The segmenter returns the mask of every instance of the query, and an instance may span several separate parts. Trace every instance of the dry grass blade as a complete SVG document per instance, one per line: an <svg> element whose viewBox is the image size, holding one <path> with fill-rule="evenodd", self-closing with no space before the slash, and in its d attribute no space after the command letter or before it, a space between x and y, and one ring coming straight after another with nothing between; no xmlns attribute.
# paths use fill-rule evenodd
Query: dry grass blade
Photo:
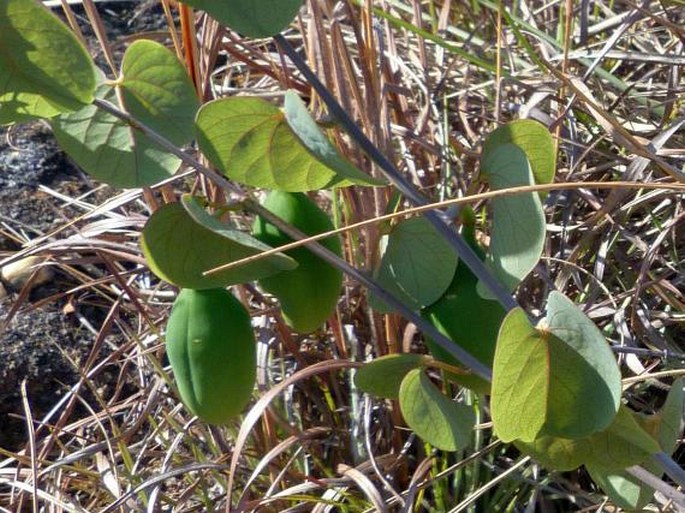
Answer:
<svg viewBox="0 0 685 513"><path fill-rule="evenodd" d="M227 466L218 464L206 463L197 463L174 469L150 479L132 489L102 510L101 513L109 513L120 508L123 503L130 498L134 497L142 491L157 485L172 477L185 475L191 472L199 472L205 470L225 470Z"/></svg>
<svg viewBox="0 0 685 513"><path fill-rule="evenodd" d="M532 458L528 457L522 457L515 463L506 470L491 480L473 493L463 501L450 510L449 513L458 513L465 510L475 502L478 498L484 494L490 489L513 474L520 472L521 468L530 463Z"/></svg>
<svg viewBox="0 0 685 513"><path fill-rule="evenodd" d="M685 192L685 184L671 183L651 183L619 181L615 182L592 182L541 184L508 188L492 191L436 202L421 206L404 209L390 214L380 215L368 220L350 224L343 227L300 239L287 244L204 271L203 275L208 275L229 269L236 268L246 264L260 260L270 255L276 254L336 235L359 229L370 225L379 224L408 216L452 206L472 204L493 198L521 194L529 192L541 192L596 188L617 190L630 189L648 189L681 191Z"/></svg>
<svg viewBox="0 0 685 513"><path fill-rule="evenodd" d="M423 480L425 476L430 470L433 463L431 458L426 458L418 465L407 488L407 495L403 506L402 513L411 513L413 510L416 497L419 491L419 485Z"/></svg>
<svg viewBox="0 0 685 513"><path fill-rule="evenodd" d="M301 381L321 373L345 369L358 368L362 364L355 362L338 360L320 362L298 371L287 378L282 382L272 388L257 401L247 414L241 425L240 430L236 438L230 465L227 493L228 499L226 509L227 513L231 512L231 501L233 485L235 480L238 464L248 437L255 424L274 399L276 397L289 387Z"/></svg>
<svg viewBox="0 0 685 513"><path fill-rule="evenodd" d="M338 465L338 472L352 479L363 492L379 513L385 513L388 511L381 493L380 492L369 478L362 472L356 469L343 464Z"/></svg>
<svg viewBox="0 0 685 513"><path fill-rule="evenodd" d="M296 444L312 443L319 438L326 437L332 429L324 427L316 427L297 434L287 438L274 447L260 459L259 463L255 467L250 476L245 483L243 492L238 502L237 510L246 509L243 504L250 485L254 482L258 475L280 455L290 449Z"/></svg>
<svg viewBox="0 0 685 513"><path fill-rule="evenodd" d="M399 218L440 211L455 219L466 204L474 209L478 240L487 244L490 201L495 197L545 190L546 247L536 270L518 288L515 299L533 316L541 315L549 291L558 289L584 309L602 331L622 366L625 403L638 412L656 414L674 378L685 375L683 267L685 214L683 85L685 14L680 1L616 0L612 2L453 0L305 1L295 21L276 39L247 39L204 15L166 0L142 2L47 0L95 56L98 64L116 76L127 44L143 36L163 43L185 61L203 102L230 96L257 96L280 106L285 89L296 89L341 154L371 176L382 176L378 165L350 135L302 70L308 67L358 129L377 148L414 199L426 197L425 205L413 208L392 187L335 189L312 194L336 218L334 229L207 272L241 265L335 235L343 239L345 263L366 278L375 269L383 236ZM222 426L206 426L180 404L164 354L164 325L177 290L151 274L138 246L139 234L151 211L187 192L204 196L246 233L255 218L249 204L261 195L218 174L193 147L177 148L112 105L98 100L97 106L143 132L183 162L181 172L149 189L119 192L89 182L56 150L27 165L23 156L50 139L41 127L8 129L0 158L0 274L8 288L0 304L0 340L11 364L0 369L0 511L348 511L507 511L513 509L571 511L617 508L582 472L550 473L499 442L491 430L486 399L464 396L480 415L473 446L459 454L436 451L407 430L397 403L372 399L357 389L350 372L365 361L397 352L426 353L426 332L397 314L381 315L368 305L365 281L347 280L334 316L323 329L305 336L291 332L279 314L277 302L253 283L233 288L250 313L258 340L260 373L254 406L244 417ZM483 141L498 125L519 118L536 119L558 135L557 176L553 184L485 193L478 169ZM674 502L669 507L659 494L648 507L676 508L683 496L664 478L639 474ZM51 271L46 282L35 272L14 283L4 273L23 260ZM24 363L25 340L44 339L45 352ZM466 393L445 379L440 383L451 396ZM48 168L38 184L25 184L42 165ZM429 367L436 384L446 368ZM48 206L29 217L37 201ZM682 444L673 458L682 460Z"/></svg>

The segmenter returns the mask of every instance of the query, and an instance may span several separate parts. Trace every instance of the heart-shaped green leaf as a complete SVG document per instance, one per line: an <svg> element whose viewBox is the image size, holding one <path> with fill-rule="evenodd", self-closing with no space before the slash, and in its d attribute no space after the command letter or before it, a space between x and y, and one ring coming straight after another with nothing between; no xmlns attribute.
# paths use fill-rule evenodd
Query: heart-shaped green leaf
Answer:
<svg viewBox="0 0 685 513"><path fill-rule="evenodd" d="M271 255L246 265L204 276L204 272L224 264L254 255L271 248L252 237L223 223L207 214L192 196L185 195L182 203L173 203L162 206L150 218L142 231L141 246L151 270L159 277L182 288L203 289L223 287L231 284L247 282L296 267L296 263L290 258L281 254Z"/></svg>
<svg viewBox="0 0 685 513"><path fill-rule="evenodd" d="M233 97L213 101L206 104L199 110L196 122L197 139L200 148L207 158L228 177L238 182L257 187L292 192L302 192L337 186L347 185L351 183L314 157L302 144L285 121L285 116L279 108L260 98L248 97Z"/></svg>
<svg viewBox="0 0 685 513"><path fill-rule="evenodd" d="M218 21L245 36L256 38L276 35L292 22L304 0L189 0L184 3L196 8L204 10Z"/></svg>
<svg viewBox="0 0 685 513"><path fill-rule="evenodd" d="M93 101L96 85L95 69L92 60L85 49L67 27L39 2L31 0L0 0L0 124L25 121L34 117L51 118L62 112L77 110Z"/></svg>
<svg viewBox="0 0 685 513"><path fill-rule="evenodd" d="M339 177L346 178L351 183L359 185L369 185L380 186L385 185L384 181L376 180L357 168L344 158L340 154L319 128L307 109L305 105L296 92L290 90L285 93L284 110L285 118L289 126L302 144L312 155L316 159L337 173Z"/></svg>
<svg viewBox="0 0 685 513"><path fill-rule="evenodd" d="M408 372L421 366L425 356L412 353L405 353L403 354L393 354L384 356L367 363L356 372L354 379L356 386L365 392L379 397L391 399L398 399L400 388L402 381Z"/></svg>
<svg viewBox="0 0 685 513"><path fill-rule="evenodd" d="M136 119L157 132L176 145L181 146L191 141L194 135L193 122L199 106L199 101L193 85L186 70L174 53L159 43L147 40L138 40L131 44L126 52L122 63L121 76L118 84L126 111Z"/></svg>
<svg viewBox="0 0 685 513"><path fill-rule="evenodd" d="M396 224L388 235L386 247L376 274L376 278L383 288L402 300L409 307L416 310L436 302L445 292L453 279L458 259L451 247L425 217L413 217ZM371 304L375 309L385 312L390 311L382 301L371 295Z"/></svg>
<svg viewBox="0 0 685 513"><path fill-rule="evenodd" d="M488 136L483 145L483 159L487 160L489 154L495 151L499 146L509 143L516 145L524 152L530 164L536 184L552 183L555 175L555 146L554 141L548 129L539 122L529 119L521 119L506 124L499 127Z"/></svg>
<svg viewBox="0 0 685 513"><path fill-rule="evenodd" d="M406 422L422 439L439 449L447 451L456 451L467 447L470 442L475 422L475 415L471 407L453 401L441 393L431 382L422 369L415 369L408 372L401 384L399 398L401 411Z"/></svg>
<svg viewBox="0 0 685 513"><path fill-rule="evenodd" d="M552 291L548 297L545 320L542 324L544 328L569 345L587 362L595 369L596 373L603 377L604 387L598 389L593 400L598 410L602 403L608 410L597 414L602 418L611 418L616 412L621 402L621 374L614 355L601 332L592 321L569 299L558 291Z"/></svg>
<svg viewBox="0 0 685 513"><path fill-rule="evenodd" d="M619 405L616 400L616 388L620 389L620 381L615 382L611 373L607 376L601 373L605 370L605 362L601 355L598 360L587 356L593 347L602 355L604 340L599 341L592 337L577 339L563 340L548 329L536 329L530 323L524 311L517 307L506 316L499 333L493 368L492 399L492 415L496 431L503 441L519 440L528 444L543 436L550 436L574 439L583 438L607 428L613 420Z"/></svg>
<svg viewBox="0 0 685 513"><path fill-rule="evenodd" d="M497 197L492 200L493 210L491 241L486 264L509 290L513 290L524 277L535 267L542 253L546 228L544 215L539 196L533 192L508 196ZM532 185L534 181L530 165L525 153L515 145L509 143L497 146L493 151L484 154L482 165L483 175L487 177L493 190L501 190L515 186ZM487 299L494 299L490 290L480 282L477 289L481 296Z"/></svg>
<svg viewBox="0 0 685 513"><path fill-rule="evenodd" d="M140 187L152 185L173 175L180 166L180 160L154 143L140 131L91 104L77 112L61 115L53 120L52 126L60 146L86 171L97 179L117 187ZM178 146L189 142L193 135L193 122L198 103L192 84L184 68L173 53L158 43L140 40L132 44L125 53L122 65L121 76L115 84L103 84L98 88L97 96L118 106ZM120 105L114 87L119 87L124 104Z"/></svg>
<svg viewBox="0 0 685 513"><path fill-rule="evenodd" d="M147 137L124 122L94 105L90 105L76 112L60 115L51 120L51 127L60 146L78 165L95 178L112 186L126 188L142 187L152 185L173 175L180 166L180 160L159 147ZM97 97L120 107L114 90L111 86L102 84L97 90Z"/></svg>

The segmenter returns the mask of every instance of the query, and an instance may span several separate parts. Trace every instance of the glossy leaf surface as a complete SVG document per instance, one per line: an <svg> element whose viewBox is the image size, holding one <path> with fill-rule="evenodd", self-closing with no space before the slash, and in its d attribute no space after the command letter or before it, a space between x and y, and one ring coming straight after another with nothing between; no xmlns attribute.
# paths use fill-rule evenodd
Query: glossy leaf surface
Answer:
<svg viewBox="0 0 685 513"><path fill-rule="evenodd" d="M281 254L272 255L248 264L209 275L203 277L203 272L221 265L259 253L271 248L252 237L223 223L207 214L191 196L185 196L182 203L173 203L162 206L150 217L142 233L141 247L151 269L158 277L183 288L202 289L221 287L231 284L247 282L293 268L297 265L292 259Z"/></svg>
<svg viewBox="0 0 685 513"><path fill-rule="evenodd" d="M60 113L77 110L93 101L96 85L95 69L92 60L85 49L71 31L55 16L39 2L31 0L0 0L0 124L25 121L35 117L50 118Z"/></svg>
<svg viewBox="0 0 685 513"><path fill-rule="evenodd" d="M384 356L367 363L356 372L354 380L356 385L364 392L383 398L394 399L398 398L402 381L408 372L421 366L424 356L411 353L405 353L403 354L393 354Z"/></svg>
<svg viewBox="0 0 685 513"><path fill-rule="evenodd" d="M465 448L470 442L475 421L475 416L471 407L452 401L440 392L421 369L414 369L407 374L401 384L399 397L402 414L409 426L424 440L439 449L447 451L455 451Z"/></svg>

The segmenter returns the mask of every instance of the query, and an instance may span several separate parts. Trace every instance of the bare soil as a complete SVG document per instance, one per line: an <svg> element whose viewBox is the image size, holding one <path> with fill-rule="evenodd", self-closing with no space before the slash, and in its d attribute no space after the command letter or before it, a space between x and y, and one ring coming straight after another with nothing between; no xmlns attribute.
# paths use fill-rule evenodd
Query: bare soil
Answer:
<svg viewBox="0 0 685 513"><path fill-rule="evenodd" d="M79 365L90 353L98 330L107 312L107 305L80 304L70 295L62 294L76 284L72 278L57 271L50 281L34 289L16 313L12 310L20 294L20 290L10 290L7 297L0 299L0 348L3 356L0 360L0 448L16 451L26 443L27 424L20 389L25 379L28 400L34 420L44 417L70 388L79 381ZM88 192L94 185L68 158L59 148L46 123L36 122L9 128L0 128L0 261L70 220L78 211L63 207L63 202L43 190L40 185L73 198ZM166 26L158 3L148 4L137 2L97 2L98 11L106 28L116 55L120 55L124 47L121 43L127 34L137 34L154 31ZM84 34L92 44L92 50L99 47L79 5L73 7ZM100 374L100 385L110 385L107 372ZM116 341L109 341L108 350L115 346ZM57 298L46 303L44 298ZM95 59L102 66L102 57Z"/></svg>

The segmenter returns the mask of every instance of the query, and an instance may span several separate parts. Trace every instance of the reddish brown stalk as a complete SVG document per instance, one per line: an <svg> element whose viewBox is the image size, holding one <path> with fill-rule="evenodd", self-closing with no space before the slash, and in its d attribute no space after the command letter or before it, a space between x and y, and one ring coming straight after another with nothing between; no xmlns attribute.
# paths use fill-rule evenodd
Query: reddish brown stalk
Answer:
<svg viewBox="0 0 685 513"><path fill-rule="evenodd" d="M201 96L201 82L199 72L197 54L197 45L195 35L195 28L193 20L193 10L184 3L179 3L179 17L181 25L181 29L184 58L184 62L195 87L196 92Z"/></svg>

